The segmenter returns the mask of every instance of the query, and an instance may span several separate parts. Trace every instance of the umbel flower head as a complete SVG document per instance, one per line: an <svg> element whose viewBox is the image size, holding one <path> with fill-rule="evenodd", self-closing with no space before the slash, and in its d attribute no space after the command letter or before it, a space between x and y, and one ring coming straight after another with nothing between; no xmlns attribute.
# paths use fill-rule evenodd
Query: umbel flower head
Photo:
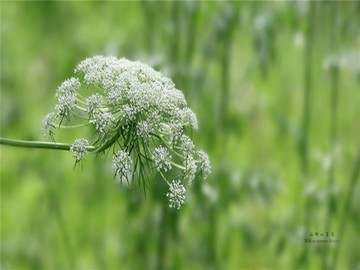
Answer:
<svg viewBox="0 0 360 270"><path fill-rule="evenodd" d="M172 208L180 209L181 205L185 202L185 196L186 190L182 183L178 180L174 180L169 186L169 190L167 194L166 194L169 200L169 207Z"/></svg>
<svg viewBox="0 0 360 270"><path fill-rule="evenodd" d="M76 139L72 146L70 148L70 152L72 152L74 159L75 157L76 162L78 162L84 159L84 158L87 154L88 153L87 148L89 145L89 143L87 139L81 138L80 139Z"/></svg>
<svg viewBox="0 0 360 270"><path fill-rule="evenodd" d="M145 186L144 181L151 178L148 174L159 175L169 187L168 198L170 207L178 209L185 201L185 184L190 185L198 175L204 178L212 171L208 156L204 151L196 149L195 145L187 133L198 128L198 123L195 113L189 108L182 92L176 88L172 80L145 64L135 61L107 56L96 56L84 60L76 66L73 77L66 80L58 87L55 95L58 101L53 112L47 115L42 122L42 133L53 136L57 128L68 127L76 128L87 125L93 126L94 133L86 139L77 139L70 148L76 163L84 159L89 151L97 153L108 151L113 152L113 167L115 171L115 176L121 183L124 179L130 184L137 184ZM171 172L172 177L176 176L177 181L167 182Z"/></svg>

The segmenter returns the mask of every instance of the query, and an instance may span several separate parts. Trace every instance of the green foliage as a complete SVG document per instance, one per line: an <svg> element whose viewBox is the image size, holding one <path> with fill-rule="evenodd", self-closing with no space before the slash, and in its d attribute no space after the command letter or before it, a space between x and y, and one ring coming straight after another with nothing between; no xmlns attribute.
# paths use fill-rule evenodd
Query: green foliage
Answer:
<svg viewBox="0 0 360 270"><path fill-rule="evenodd" d="M161 177L158 173L145 196L113 182L112 157L104 155L91 156L73 170L73 156L68 152L0 147L1 213L1 269L155 269L168 268L191 269L259 269L339 268L354 269L360 267L359 225L360 200L358 160L359 144L359 61L359 3L355 2L223 2L63 2L19 2L1 1L1 93L0 104L1 136L29 140L41 140L40 126L44 115L55 107L55 91L64 79L72 76L74 66L82 60L93 55L112 55L145 62L173 79L177 88L183 90L190 107L198 117L199 131L192 135L194 142L208 152L212 165L212 174L205 180L196 179L180 211L168 209L166 195L168 189L160 184ZM337 244L305 243L305 239L316 233L334 233ZM81 131L69 132L58 130L56 140L71 143L82 136Z"/></svg>

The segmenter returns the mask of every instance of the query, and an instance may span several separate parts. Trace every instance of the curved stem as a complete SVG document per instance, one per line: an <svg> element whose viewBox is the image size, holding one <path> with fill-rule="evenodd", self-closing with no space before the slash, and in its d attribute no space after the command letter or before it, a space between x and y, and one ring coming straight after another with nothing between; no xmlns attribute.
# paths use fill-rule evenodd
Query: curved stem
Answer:
<svg viewBox="0 0 360 270"><path fill-rule="evenodd" d="M79 128L91 125L91 123L84 123L86 124L71 125L61 125L57 128L62 129L68 129L75 128Z"/></svg>
<svg viewBox="0 0 360 270"><path fill-rule="evenodd" d="M62 150L69 151L71 146L71 144L58 143L54 142L33 141L20 140L14 139L4 138L0 137L0 145L5 145L19 147L28 148L47 149L58 150ZM90 146L86 147L88 151L92 151L95 150L95 146Z"/></svg>
<svg viewBox="0 0 360 270"><path fill-rule="evenodd" d="M172 160L171 163L174 167L180 168L179 169L183 170L187 169L185 167L174 162Z"/></svg>
<svg viewBox="0 0 360 270"><path fill-rule="evenodd" d="M87 112L87 109L79 105L76 105L76 109L77 107L80 111Z"/></svg>
<svg viewBox="0 0 360 270"><path fill-rule="evenodd" d="M86 103L80 95L77 95L76 97L76 101L82 104L87 106L87 104Z"/></svg>

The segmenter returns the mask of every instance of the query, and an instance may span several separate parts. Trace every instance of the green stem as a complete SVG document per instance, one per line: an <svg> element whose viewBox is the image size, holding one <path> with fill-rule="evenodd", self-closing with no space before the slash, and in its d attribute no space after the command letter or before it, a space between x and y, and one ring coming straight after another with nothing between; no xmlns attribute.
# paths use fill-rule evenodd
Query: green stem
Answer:
<svg viewBox="0 0 360 270"><path fill-rule="evenodd" d="M4 145L11 146L27 148L43 149L62 150L69 151L71 146L70 144L59 143L53 142L33 141L20 140L14 139L4 138L0 137L0 145ZM85 148L89 151L92 151L97 148L93 146L89 146Z"/></svg>
<svg viewBox="0 0 360 270"><path fill-rule="evenodd" d="M58 228L60 234L64 245L64 249L68 260L68 269L75 269L76 261L75 263L74 249L71 240L66 222L61 207L59 198L56 191L56 187L54 187L53 181L46 181L47 190L47 194L49 201L50 214L54 214L55 218Z"/></svg>
<svg viewBox="0 0 360 270"><path fill-rule="evenodd" d="M182 26L181 28L182 20L182 3L175 0L172 4L171 19L174 29L173 27L171 46L169 46L170 50L170 54L169 56L173 63L174 63L173 67L175 68L175 72L173 77L175 83L181 88L182 79L180 69L180 65L179 61L181 52L181 46L180 46L182 38Z"/></svg>
<svg viewBox="0 0 360 270"><path fill-rule="evenodd" d="M333 188L335 181L335 148L337 136L337 118L338 102L339 80L339 69L338 65L334 65L336 66L330 68L331 80L330 115L329 143L329 149L331 161L330 167L328 172L327 189L328 193L328 197L325 220L325 231L332 230L332 210L336 207L336 202L335 197L333 192ZM337 45L337 39L338 29L337 24L338 20L338 7L335 1L332 6L333 30L331 43L332 45L332 51L336 53ZM324 249L323 262L323 268L327 270L330 266L328 264L329 260L328 256L331 249L328 247Z"/></svg>
<svg viewBox="0 0 360 270"><path fill-rule="evenodd" d="M238 16L236 12L227 18L224 17L226 28L220 31L221 37L220 41L219 64L221 75L221 86L222 92L220 98L220 125L225 131L228 127L228 118L230 101L231 75L231 63L233 55L232 54L232 50L233 42L237 28L238 19L237 21ZM235 8L235 4L229 4L229 7Z"/></svg>
<svg viewBox="0 0 360 270"><path fill-rule="evenodd" d="M193 63L196 41L196 36L198 28L199 15L200 7L201 3L193 2L194 6L192 7L188 7L186 22L187 20L187 31L186 46L182 64L184 66L189 66L190 72L191 74L191 70L193 67ZM192 81L191 76L187 73L185 77L184 78L184 89L190 89L191 81Z"/></svg>
<svg viewBox="0 0 360 270"><path fill-rule="evenodd" d="M308 157L309 147L311 111L311 104L312 82L312 54L313 50L314 26L314 15L315 3L311 2L310 5L310 9L308 13L306 35L306 42L304 54L304 91L303 110L302 129L302 133L300 153L300 161L303 180L303 189L304 191L309 183L309 159ZM304 202L304 229L305 233L309 233L309 230L312 217L311 204L311 199L305 195ZM308 266L309 256L309 252L308 245L304 245L304 249L301 257L301 261L306 269Z"/></svg>
<svg viewBox="0 0 360 270"><path fill-rule="evenodd" d="M61 125L57 128L62 129L68 129L75 128L79 128L91 125L91 123L85 123L85 124L69 125Z"/></svg>
<svg viewBox="0 0 360 270"><path fill-rule="evenodd" d="M170 186L170 184L167 180L164 174L160 171L160 174L167 184Z"/></svg>
<svg viewBox="0 0 360 270"><path fill-rule="evenodd" d="M350 181L346 195L346 199L344 207L343 215L340 221L338 233L338 238L340 241L338 247L335 249L332 263L330 265L329 269L332 270L336 268L338 261L341 246L344 241L343 237L344 235L346 226L350 218L349 214L350 214L352 209L351 208L352 201L353 201L356 188L357 181L359 180L360 170L360 147L359 150L357 154L357 156L351 176Z"/></svg>
<svg viewBox="0 0 360 270"><path fill-rule="evenodd" d="M76 107L77 108L81 111L86 112L87 112L87 109L83 107L81 107L81 106L77 104Z"/></svg>
<svg viewBox="0 0 360 270"><path fill-rule="evenodd" d="M149 54L152 53L153 49L154 42L154 34L153 36L154 31L154 27L156 22L154 20L155 16L154 15L153 3L143 0L141 2L140 0L142 11L144 16L145 28L146 29L145 34L145 43L147 47L147 51Z"/></svg>
<svg viewBox="0 0 360 270"><path fill-rule="evenodd" d="M187 169L185 167L178 164L172 161L171 160L171 164L175 167L179 168L179 169L183 170Z"/></svg>
<svg viewBox="0 0 360 270"><path fill-rule="evenodd" d="M105 143L98 147L96 150L97 153L101 152L107 149L116 142L120 135L118 131L115 131L111 138L109 138L109 139L105 141ZM121 127L122 126L118 127L121 128Z"/></svg>

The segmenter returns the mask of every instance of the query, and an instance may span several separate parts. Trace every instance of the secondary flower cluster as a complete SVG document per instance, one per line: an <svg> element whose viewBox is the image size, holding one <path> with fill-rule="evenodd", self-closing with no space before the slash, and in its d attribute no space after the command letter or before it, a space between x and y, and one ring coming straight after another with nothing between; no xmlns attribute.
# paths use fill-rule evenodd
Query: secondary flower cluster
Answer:
<svg viewBox="0 0 360 270"><path fill-rule="evenodd" d="M168 198L170 207L179 209L185 201L185 185L192 184L197 174L205 178L211 173L211 166L207 154L201 150L197 150L192 140L185 133L198 128L197 118L193 111L187 107L187 103L183 94L171 80L147 65L122 58L97 56L83 60L77 65L74 76L61 84L56 91L56 95L58 102L55 108L55 112L49 113L42 122L42 134L52 136L57 128L68 127L79 127L87 125L93 125L96 135L88 139L77 139L70 149L77 163L82 161L89 151L102 152L113 149L113 166L118 182L140 183L148 179L149 172L157 172L169 186ZM168 179L170 174L174 180Z"/></svg>

